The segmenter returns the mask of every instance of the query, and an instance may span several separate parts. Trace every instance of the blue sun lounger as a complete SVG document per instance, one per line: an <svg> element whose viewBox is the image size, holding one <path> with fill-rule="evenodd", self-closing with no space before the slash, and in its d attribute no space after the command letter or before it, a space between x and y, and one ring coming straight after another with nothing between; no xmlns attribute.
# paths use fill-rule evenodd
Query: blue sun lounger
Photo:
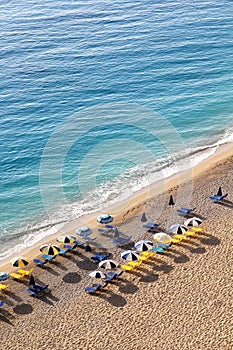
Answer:
<svg viewBox="0 0 233 350"><path fill-rule="evenodd" d="M123 273L123 271L121 271L118 273L112 271L108 271L107 275L113 278L114 279L118 279Z"/></svg>
<svg viewBox="0 0 233 350"><path fill-rule="evenodd" d="M55 259L57 255L52 256L51 254L51 256L46 254L44 254L43 253L42 258L48 260L50 262L51 262Z"/></svg>
<svg viewBox="0 0 233 350"><path fill-rule="evenodd" d="M131 243L132 237L132 236L128 237L125 238L123 237L118 237L112 240L112 242L118 246L123 246L129 243L130 241Z"/></svg>
<svg viewBox="0 0 233 350"><path fill-rule="evenodd" d="M27 289L27 292L31 293L33 295L38 295L40 293L45 292L43 291L48 290L48 285L42 286L36 284L31 286Z"/></svg>
<svg viewBox="0 0 233 350"><path fill-rule="evenodd" d="M0 301L0 306L1 308L4 304L4 301Z"/></svg>
<svg viewBox="0 0 233 350"><path fill-rule="evenodd" d="M91 257L91 259L98 263L109 258L110 256L111 258L111 253L104 254L100 254L99 253L95 254L95 255Z"/></svg>
<svg viewBox="0 0 233 350"><path fill-rule="evenodd" d="M42 267L46 264L48 263L48 259L45 260L35 259L32 261L35 262L38 266Z"/></svg>
<svg viewBox="0 0 233 350"><path fill-rule="evenodd" d="M164 252L164 248L160 247L157 247L153 246L152 248L152 252L153 251L160 253L163 253Z"/></svg>
<svg viewBox="0 0 233 350"><path fill-rule="evenodd" d="M182 207L181 208L177 210L177 212L183 215L185 215L189 214L195 210L197 208L191 208L193 209Z"/></svg>
<svg viewBox="0 0 233 350"><path fill-rule="evenodd" d="M210 197L210 199L216 202L218 202L222 200L228 196L228 194L225 194L220 196L216 194L214 194L214 195Z"/></svg>
<svg viewBox="0 0 233 350"><path fill-rule="evenodd" d="M96 292L101 290L105 288L106 284L105 285L97 284L93 284L85 287L85 291L89 293L96 293Z"/></svg>

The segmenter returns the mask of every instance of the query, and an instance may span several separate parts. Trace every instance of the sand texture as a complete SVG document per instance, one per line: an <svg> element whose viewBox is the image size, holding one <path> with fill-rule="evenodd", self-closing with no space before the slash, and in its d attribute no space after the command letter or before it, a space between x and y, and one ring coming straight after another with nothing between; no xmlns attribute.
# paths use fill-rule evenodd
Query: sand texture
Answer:
<svg viewBox="0 0 233 350"><path fill-rule="evenodd" d="M4 300L5 304L0 310L0 349L14 350L67 349L120 349L199 350L229 350L233 348L232 296L232 247L233 225L233 171L232 158L220 162L207 172L194 179L191 206L196 207L195 214L206 219L204 223L208 228L206 234L200 234L172 247L164 254L158 254L152 259L142 264L140 269L131 273L124 273L121 279L108 285L105 291L96 296L85 294L83 288L91 281L87 274L98 267L90 258L94 252L102 249L96 246L94 251L89 253L79 248L65 257L58 257L56 261L43 269L36 267L34 273L36 281L50 284L50 292L39 298L33 298L26 293L27 284L11 281L11 291L0 296L0 300ZM151 233L142 228L138 213L144 209L150 219L158 220L162 229L167 227L172 223L182 222L182 218L176 214L177 205L173 208L166 206L157 218L157 205L164 196L160 195L124 214L124 223L118 227L126 235L133 234L134 239L151 238ZM209 198L216 190L220 184L229 195L226 201L218 204L212 203ZM120 261L120 248L111 249L114 259ZM174 188L165 195L168 197L171 191L176 199L177 189ZM187 206L184 198L183 206Z"/></svg>

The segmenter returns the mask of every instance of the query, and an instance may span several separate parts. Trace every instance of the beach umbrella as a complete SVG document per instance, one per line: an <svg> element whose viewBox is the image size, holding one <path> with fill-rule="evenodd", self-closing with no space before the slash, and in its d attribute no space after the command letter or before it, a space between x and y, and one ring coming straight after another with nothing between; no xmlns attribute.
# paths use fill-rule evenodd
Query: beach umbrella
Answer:
<svg viewBox="0 0 233 350"><path fill-rule="evenodd" d="M10 274L5 272L0 272L0 281L4 281L10 278Z"/></svg>
<svg viewBox="0 0 233 350"><path fill-rule="evenodd" d="M113 269L117 268L118 264L118 263L112 260L108 259L106 260L104 260L99 263L99 268L108 269Z"/></svg>
<svg viewBox="0 0 233 350"><path fill-rule="evenodd" d="M27 258L21 257L17 257L15 258L10 261L11 265L18 268L19 267L23 267L29 264L29 260Z"/></svg>
<svg viewBox="0 0 233 350"><path fill-rule="evenodd" d="M128 251L123 251L125 252L121 253L121 257L125 260L130 261L135 261L139 260L140 256L140 254L136 251L130 250L126 250Z"/></svg>
<svg viewBox="0 0 233 350"><path fill-rule="evenodd" d="M175 203L172 195L170 195L169 202L169 206L171 206L175 205Z"/></svg>
<svg viewBox="0 0 233 350"><path fill-rule="evenodd" d="M115 219L109 214L104 214L100 215L97 219L97 223L98 222L102 224L107 224L113 221Z"/></svg>
<svg viewBox="0 0 233 350"><path fill-rule="evenodd" d="M87 227L82 227L76 230L76 232L77 235L84 237L91 235L93 231L91 228Z"/></svg>
<svg viewBox="0 0 233 350"><path fill-rule="evenodd" d="M220 186L217 193L218 196L222 196L222 190L221 186Z"/></svg>
<svg viewBox="0 0 233 350"><path fill-rule="evenodd" d="M153 236L152 236L156 243L169 244L171 243L172 239L172 237L164 232L160 232L153 234Z"/></svg>
<svg viewBox="0 0 233 350"><path fill-rule="evenodd" d="M148 221L146 215L144 211L141 216L141 222L145 223L146 222Z"/></svg>
<svg viewBox="0 0 233 350"><path fill-rule="evenodd" d="M36 284L35 281L35 280L32 274L31 274L29 282L29 286L34 286Z"/></svg>
<svg viewBox="0 0 233 350"><path fill-rule="evenodd" d="M170 231L171 233L184 235L187 230L188 232L188 228L185 226L181 224L176 224L170 227Z"/></svg>
<svg viewBox="0 0 233 350"><path fill-rule="evenodd" d="M74 243L76 241L76 237L75 236L65 235L64 236L60 236L57 240L59 243L63 243L67 244L70 243Z"/></svg>
<svg viewBox="0 0 233 350"><path fill-rule="evenodd" d="M153 242L152 242L148 240L141 240L137 242L134 246L134 248L138 251L142 252L151 250L153 246Z"/></svg>
<svg viewBox="0 0 233 350"><path fill-rule="evenodd" d="M59 254L60 252L60 248L55 245L51 244L47 244L45 245L44 245L40 247L40 251L44 254L54 256Z"/></svg>
<svg viewBox="0 0 233 350"><path fill-rule="evenodd" d="M94 271L93 271L90 273L89 274L90 277L95 278L99 278L104 279L106 278L106 274L101 271L96 270Z"/></svg>
<svg viewBox="0 0 233 350"><path fill-rule="evenodd" d="M202 220L196 217L194 217L192 218L187 219L184 223L185 226L198 227L200 224L201 226Z"/></svg>

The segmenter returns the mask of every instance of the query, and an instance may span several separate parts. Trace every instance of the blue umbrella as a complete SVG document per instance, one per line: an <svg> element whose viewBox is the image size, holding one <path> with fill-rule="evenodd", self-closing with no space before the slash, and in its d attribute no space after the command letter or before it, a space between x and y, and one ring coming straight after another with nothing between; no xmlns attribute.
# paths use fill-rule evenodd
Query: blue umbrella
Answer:
<svg viewBox="0 0 233 350"><path fill-rule="evenodd" d="M97 223L98 222L102 224L107 224L113 221L115 219L109 214L104 214L100 215L97 219Z"/></svg>
<svg viewBox="0 0 233 350"><path fill-rule="evenodd" d="M4 281L10 278L10 274L5 272L0 272L0 281Z"/></svg>

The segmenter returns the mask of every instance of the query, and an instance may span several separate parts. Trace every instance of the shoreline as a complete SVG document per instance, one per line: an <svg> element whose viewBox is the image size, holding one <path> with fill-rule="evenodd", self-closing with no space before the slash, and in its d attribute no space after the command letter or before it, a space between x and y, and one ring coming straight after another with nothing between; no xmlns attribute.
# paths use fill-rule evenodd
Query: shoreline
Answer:
<svg viewBox="0 0 233 350"><path fill-rule="evenodd" d="M138 215L144 210L150 200L161 194L165 195L181 185L190 183L192 180L210 169L214 168L218 162L224 161L232 156L233 156L233 142L228 143L217 146L216 150L213 154L196 165L179 173L174 174L167 178L162 179L148 186L143 188L136 192L128 199L109 206L107 210L103 210L110 213L114 216L114 224L118 225L125 222L125 221ZM31 260L40 255L39 248L42 244L54 242L60 235L69 234L74 234L74 230L79 226L91 226L94 230L103 227L95 221L100 212L95 212L93 213L87 214L78 218L65 223L63 227L57 230L57 232L51 235L45 237L35 244L28 248L23 249L19 252L15 253L8 257L1 260L0 265L1 270L13 271L13 269L9 262L13 257L20 255L26 256ZM180 203L180 206L184 206L188 207L187 198L185 203ZM94 232L94 236L99 235ZM189 185L188 190L191 189ZM158 218L154 218L155 221Z"/></svg>

